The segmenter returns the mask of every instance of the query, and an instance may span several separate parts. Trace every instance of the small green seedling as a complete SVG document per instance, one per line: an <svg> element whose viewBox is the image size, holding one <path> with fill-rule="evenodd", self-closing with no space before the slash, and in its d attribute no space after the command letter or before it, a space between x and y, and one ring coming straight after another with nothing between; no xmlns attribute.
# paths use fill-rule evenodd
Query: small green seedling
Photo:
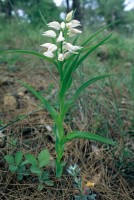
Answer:
<svg viewBox="0 0 134 200"><path fill-rule="evenodd" d="M26 154L25 157L26 161L31 164L30 171L38 177L39 184L38 186L38 190L42 190L44 186L43 185L44 183L49 186L53 186L53 182L51 181L49 177L49 173L48 171L44 171L44 169L43 168L50 164L50 155L47 149L42 150L38 155L37 158L31 154Z"/></svg>
<svg viewBox="0 0 134 200"><path fill-rule="evenodd" d="M8 162L9 166L9 171L14 174L16 173L17 174L17 178L19 181L23 179L23 176L28 176L29 174L29 173L26 167L27 161L24 161L22 152L20 151L18 151L14 156L12 155L7 155L4 157L7 162Z"/></svg>

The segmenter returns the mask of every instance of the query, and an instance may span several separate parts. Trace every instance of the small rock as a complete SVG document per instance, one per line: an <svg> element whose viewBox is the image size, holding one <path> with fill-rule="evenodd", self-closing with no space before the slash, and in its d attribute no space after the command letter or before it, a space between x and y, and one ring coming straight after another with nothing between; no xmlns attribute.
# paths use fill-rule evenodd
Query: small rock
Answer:
<svg viewBox="0 0 134 200"><path fill-rule="evenodd" d="M22 92L18 92L18 96L21 97L25 96L24 95L24 93Z"/></svg>
<svg viewBox="0 0 134 200"><path fill-rule="evenodd" d="M24 87L19 87L17 91L20 92L27 93L29 91Z"/></svg>
<svg viewBox="0 0 134 200"><path fill-rule="evenodd" d="M6 135L4 134L0 131L0 147L4 148L3 147L5 146L6 142Z"/></svg>
<svg viewBox="0 0 134 200"><path fill-rule="evenodd" d="M13 77L5 76L0 76L0 86L3 85L13 84L14 82L14 78Z"/></svg>
<svg viewBox="0 0 134 200"><path fill-rule="evenodd" d="M8 109L8 110L12 110L16 109L17 105L17 101L15 97L14 96L9 94L10 95L5 95L3 100L4 104L4 107Z"/></svg>
<svg viewBox="0 0 134 200"><path fill-rule="evenodd" d="M123 66L128 68L132 67L132 63L130 62L126 62L123 64L125 65Z"/></svg>
<svg viewBox="0 0 134 200"><path fill-rule="evenodd" d="M52 128L48 125L46 125L46 128L48 132L52 132L53 131Z"/></svg>

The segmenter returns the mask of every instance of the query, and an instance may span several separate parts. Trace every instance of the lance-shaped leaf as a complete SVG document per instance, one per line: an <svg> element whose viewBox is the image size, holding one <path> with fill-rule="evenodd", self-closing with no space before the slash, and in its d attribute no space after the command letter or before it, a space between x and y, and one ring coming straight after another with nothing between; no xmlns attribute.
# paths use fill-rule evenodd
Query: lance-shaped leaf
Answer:
<svg viewBox="0 0 134 200"><path fill-rule="evenodd" d="M104 44L105 42L106 41L113 35L111 34L109 35L104 39L101 41L96 45L95 45L87 52L81 57L75 66L77 66L73 69L76 70L83 61L96 49L100 46Z"/></svg>
<svg viewBox="0 0 134 200"><path fill-rule="evenodd" d="M27 88L36 98L40 100L40 101L43 105L48 111L54 120L54 121L58 123L58 113L56 111L44 97L33 88L25 83L23 82L21 82L23 86Z"/></svg>
<svg viewBox="0 0 134 200"><path fill-rule="evenodd" d="M66 71L63 79L62 86L60 91L59 96L63 97L66 92L69 88L68 85L68 81L69 83L72 74L80 65L92 52L100 46L107 40L111 37L112 34L109 35L104 39L98 43L98 44L94 46L87 52L78 60L80 54L77 55Z"/></svg>
<svg viewBox="0 0 134 200"><path fill-rule="evenodd" d="M57 68L60 73L60 70L57 62L56 61L56 60L50 58L45 56L40 53L32 51L26 50L9 50L5 51L0 51L0 54L15 53L25 54L29 54L37 57L41 59L43 59L53 64L57 67Z"/></svg>
<svg viewBox="0 0 134 200"><path fill-rule="evenodd" d="M95 134L89 132L85 132L76 131L68 133L68 135L64 138L63 143L64 144L69 141L74 139L79 138L85 139L92 140L100 142L110 144L108 145L113 145L117 144L115 142L111 140Z"/></svg>
<svg viewBox="0 0 134 200"><path fill-rule="evenodd" d="M75 93L73 97L68 101L67 102L65 105L65 109L64 112L66 113L68 109L79 96L82 91L84 91L84 89L88 87L88 86L101 79L103 79L112 75L101 75L103 76L98 76L91 79L87 81L78 88Z"/></svg>
<svg viewBox="0 0 134 200"><path fill-rule="evenodd" d="M74 69L79 57L79 54L75 56L72 62L68 63L68 66L65 66L65 69L63 74L64 74L63 80L62 83L61 89L59 93L59 96L62 97L63 97L66 92L71 86L72 80L71 81L72 77L72 73L74 70Z"/></svg>
<svg viewBox="0 0 134 200"><path fill-rule="evenodd" d="M22 120L26 118L30 115L40 110L38 109L36 110L35 110L31 112L29 112L29 113L25 115L21 115L16 118L18 119L16 119L13 121L12 121L9 123L1 127L0 128L1 133L2 132L8 127L14 124L14 123L18 123L17 122Z"/></svg>
<svg viewBox="0 0 134 200"><path fill-rule="evenodd" d="M83 42L81 46L83 46L83 47L97 35L107 28L113 25L113 23L110 24L105 26L100 29L95 33Z"/></svg>
<svg viewBox="0 0 134 200"><path fill-rule="evenodd" d="M44 59L50 62L53 62L53 59L46 57L43 55L39 53L33 51L25 50L9 50L5 51L0 51L0 54L13 53L17 53L26 54L30 54L38 57L42 59Z"/></svg>

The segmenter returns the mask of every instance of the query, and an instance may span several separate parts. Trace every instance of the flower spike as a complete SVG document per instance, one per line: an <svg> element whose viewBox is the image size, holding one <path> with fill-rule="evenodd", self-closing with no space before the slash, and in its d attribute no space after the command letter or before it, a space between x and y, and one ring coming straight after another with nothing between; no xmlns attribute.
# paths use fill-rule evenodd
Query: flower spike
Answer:
<svg viewBox="0 0 134 200"><path fill-rule="evenodd" d="M42 45L41 46L46 48L46 52L44 52L44 56L52 58L54 58L54 57L60 62L69 58L71 54L78 54L78 51L83 47L77 46L75 46L68 42L69 37L73 37L82 32L82 31L75 28L81 26L80 22L78 20L72 19L73 17L73 11L72 11L67 14L65 21L64 21L60 23L56 21L51 22L47 24L49 28L55 29L55 31L51 30L49 30L43 33L46 37L52 38L53 43L46 43Z"/></svg>

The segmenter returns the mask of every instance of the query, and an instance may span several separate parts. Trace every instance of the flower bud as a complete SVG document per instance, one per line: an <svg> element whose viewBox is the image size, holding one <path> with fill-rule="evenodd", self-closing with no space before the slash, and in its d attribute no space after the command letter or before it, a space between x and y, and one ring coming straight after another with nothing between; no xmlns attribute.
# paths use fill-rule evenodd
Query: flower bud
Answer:
<svg viewBox="0 0 134 200"><path fill-rule="evenodd" d="M60 23L56 21L52 21L54 22L51 22L47 24L48 26L48 27L58 30L60 30Z"/></svg>
<svg viewBox="0 0 134 200"><path fill-rule="evenodd" d="M64 31L65 27L65 23L63 21L61 24L61 29L63 29Z"/></svg>
<svg viewBox="0 0 134 200"><path fill-rule="evenodd" d="M55 38L56 37L56 33L52 30L49 30L45 32L42 34L48 37Z"/></svg>
<svg viewBox="0 0 134 200"><path fill-rule="evenodd" d="M65 20L67 21L65 22L70 22L73 16L73 11L72 11L68 13Z"/></svg>
<svg viewBox="0 0 134 200"><path fill-rule="evenodd" d="M77 29L73 28L69 30L68 33L69 37L72 37L79 33L81 33L83 32Z"/></svg>

